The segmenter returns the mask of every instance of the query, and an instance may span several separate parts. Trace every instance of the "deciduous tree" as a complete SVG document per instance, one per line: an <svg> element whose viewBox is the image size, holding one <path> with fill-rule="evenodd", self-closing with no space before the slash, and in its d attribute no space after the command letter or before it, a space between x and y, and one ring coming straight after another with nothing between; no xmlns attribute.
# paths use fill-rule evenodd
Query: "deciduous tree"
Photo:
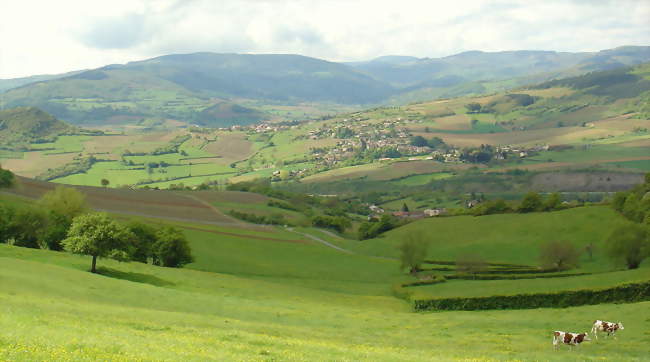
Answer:
<svg viewBox="0 0 650 362"><path fill-rule="evenodd" d="M639 224L627 223L614 229L606 241L606 251L609 257L616 263L624 263L628 269L635 269L639 267L643 260L650 256L650 234L647 226Z"/></svg>
<svg viewBox="0 0 650 362"><path fill-rule="evenodd" d="M423 234L419 233L410 233L399 246L401 263L400 268L402 270L408 270L410 274L415 275L419 270L426 257L428 249L428 243Z"/></svg>
<svg viewBox="0 0 650 362"><path fill-rule="evenodd" d="M72 225L68 233L68 237L63 241L64 249L72 253L92 256L91 272L96 274L96 262L98 257L107 257L119 260L128 260L135 236L126 227L121 225L104 213L92 213L80 215L73 219Z"/></svg>
<svg viewBox="0 0 650 362"><path fill-rule="evenodd" d="M84 194L74 188L62 186L57 186L54 190L46 193L40 200L40 204L46 209L59 214L67 218L71 219L84 213L89 210Z"/></svg>
<svg viewBox="0 0 650 362"><path fill-rule="evenodd" d="M542 267L547 269L566 270L576 267L578 264L580 253L572 243L565 241L553 241L542 244L540 251L540 259Z"/></svg>
<svg viewBox="0 0 650 362"><path fill-rule="evenodd" d="M154 257L153 252L154 252L153 248L157 240L156 229L149 225L138 222L132 222L127 225L127 227L134 235L134 243L131 258L136 261L144 263L147 263L149 259Z"/></svg>
<svg viewBox="0 0 650 362"><path fill-rule="evenodd" d="M186 264L193 262L194 258L193 258L189 244L183 233L179 230L172 227L168 227L161 230L157 233L157 240L153 247L154 264L167 267L180 267Z"/></svg>

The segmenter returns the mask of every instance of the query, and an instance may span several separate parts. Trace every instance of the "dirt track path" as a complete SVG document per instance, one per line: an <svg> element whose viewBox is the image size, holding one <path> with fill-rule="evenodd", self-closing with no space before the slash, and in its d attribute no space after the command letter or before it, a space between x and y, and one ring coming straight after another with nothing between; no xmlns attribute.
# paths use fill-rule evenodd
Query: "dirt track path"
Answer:
<svg viewBox="0 0 650 362"><path fill-rule="evenodd" d="M218 216L221 218L223 218L231 220L233 225L246 226L250 226L241 221L231 217L223 213L218 209L211 204L195 196L191 195L183 194L178 194L180 195L195 201L203 205L212 211Z"/></svg>
<svg viewBox="0 0 650 362"><path fill-rule="evenodd" d="M291 228L286 229L290 231L308 238L320 243L326 246L348 254L355 254L352 251L339 247L324 240L315 236L297 231Z"/></svg>

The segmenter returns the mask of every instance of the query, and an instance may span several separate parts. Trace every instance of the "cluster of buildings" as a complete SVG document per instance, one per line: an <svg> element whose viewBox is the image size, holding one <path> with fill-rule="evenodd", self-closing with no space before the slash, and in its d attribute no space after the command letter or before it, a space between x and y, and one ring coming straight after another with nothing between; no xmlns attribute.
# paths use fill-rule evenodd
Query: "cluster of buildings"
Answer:
<svg viewBox="0 0 650 362"><path fill-rule="evenodd" d="M430 208L430 209L411 211L402 211L392 212L391 215L397 218L402 219L420 219L430 217L436 217L441 216L447 213L447 210L444 208ZM378 219L387 212L383 209L375 205L368 205L371 213L368 217L369 220Z"/></svg>

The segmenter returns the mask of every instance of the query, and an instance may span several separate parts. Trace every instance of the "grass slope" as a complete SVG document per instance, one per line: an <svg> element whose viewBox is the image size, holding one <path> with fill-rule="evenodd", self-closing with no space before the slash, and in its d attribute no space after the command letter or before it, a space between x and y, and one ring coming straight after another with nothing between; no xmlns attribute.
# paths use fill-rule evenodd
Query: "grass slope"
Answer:
<svg viewBox="0 0 650 362"><path fill-rule="evenodd" d="M425 230L430 235L447 235L432 249L445 251L449 256L471 244L473 250L496 254L499 247L505 257L494 259L530 264L536 256L516 248L528 233L530 241L559 228L571 231L571 239L589 241L617 221L616 216L604 207L588 207L546 214L504 215L475 218L463 217L425 220L391 232L387 238L360 242L341 239L314 229L299 229L348 248L357 248L358 254L341 253L284 228L245 229L149 218L142 219L159 227L170 224L182 229L189 240L197 261L181 270L99 259L100 275L88 273L90 257L0 245L0 304L5 312L0 314L0 359L5 360L297 360L322 360L361 361L489 359L506 360L595 360L605 355L614 360L638 360L646 357L648 336L641 332L650 328L650 319L630 316L648 316L650 303L587 306L567 310L551 309L469 312L414 313L409 305L393 296L391 286L410 279L398 271L398 260L368 256L382 250L385 255L395 255L391 241L410 226ZM516 290L544 291L578 285L595 286L647 278L647 266L637 271L600 274L596 276L529 281L514 286L513 281L481 282L451 281L439 286L445 295ZM602 340L582 347L576 352L551 350L552 330L587 331L594 319L621 320L627 328L618 340ZM251 202L261 201L254 196L240 193L223 193L208 201L225 202L241 196ZM31 203L26 199L3 196L2 202L19 206ZM466 235L486 234L483 239L467 242ZM109 195L118 192L129 195L126 190L102 190ZM491 228L501 230L500 238L486 231ZM161 193L143 193L141 201ZM115 214L122 220L133 216ZM435 252L436 259L446 254Z"/></svg>
<svg viewBox="0 0 650 362"><path fill-rule="evenodd" d="M382 295L359 295L321 290L294 285L191 270L173 270L133 263L101 262L105 275L87 273L88 258L0 245L0 266L1 270L0 299L4 309L11 312L0 315L0 358L11 360L286 360L386 360L516 359L531 360L597 359L604 354L615 360L638 360L645 356L648 336L638 332L650 328L650 319L629 317L648 314L650 303L572 308L570 312L551 309L523 311L458 312L417 314L409 311L405 304ZM604 340L587 345L572 353L567 351L553 352L550 341L552 329L585 331L595 317L624 321L626 329L618 341ZM327 275L334 280L340 277Z"/></svg>
<svg viewBox="0 0 650 362"><path fill-rule="evenodd" d="M545 242L557 240L570 242L580 249L592 241L596 248L593 260L589 260L585 254L582 258L582 269L592 271L612 269L603 254L603 243L609 232L624 219L607 206L596 206L570 209L562 211L545 213L489 215L477 217L470 216L431 218L415 222L389 232L377 239L360 242L353 249L366 254L393 257L398 257L397 245L411 232L421 232L430 240L429 255L430 259L455 261L458 256L469 253L479 254L488 261L530 265L538 265L539 246Z"/></svg>

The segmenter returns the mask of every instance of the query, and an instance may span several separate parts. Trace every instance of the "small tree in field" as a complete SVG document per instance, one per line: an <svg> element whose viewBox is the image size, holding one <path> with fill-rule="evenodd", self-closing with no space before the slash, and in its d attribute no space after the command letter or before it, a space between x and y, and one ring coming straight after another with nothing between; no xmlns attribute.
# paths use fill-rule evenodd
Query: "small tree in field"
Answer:
<svg viewBox="0 0 650 362"><path fill-rule="evenodd" d="M154 264L167 267L180 267L186 264L193 262L194 260L187 240L182 232L172 227L168 227L161 230L157 233L157 240L153 246L153 250Z"/></svg>
<svg viewBox="0 0 650 362"><path fill-rule="evenodd" d="M650 256L650 236L647 228L639 224L628 223L628 224L620 226L613 230L606 242L606 252L611 259L616 262L622 262L626 265L628 269L635 269L639 267L643 260Z"/></svg>
<svg viewBox="0 0 650 362"><path fill-rule="evenodd" d="M410 274L415 275L419 270L426 257L428 248L428 243L422 234L409 234L404 241L399 245L401 265L399 269L403 270L408 269Z"/></svg>
<svg viewBox="0 0 650 362"><path fill-rule="evenodd" d="M118 260L128 260L130 254L129 249L133 243L135 236L125 227L119 224L104 213L92 213L75 217L68 233L68 238L62 241L65 250L77 254L89 255L92 256L91 272L96 274L96 261L98 257L107 257Z"/></svg>
<svg viewBox="0 0 650 362"><path fill-rule="evenodd" d="M107 187L110 183L111 182L107 179L103 178L101 181L101 185L104 187Z"/></svg>
<svg viewBox="0 0 650 362"><path fill-rule="evenodd" d="M540 255L541 266L547 269L563 270L567 270L577 266L578 264L580 253L572 243L564 241L554 241L545 243L541 246Z"/></svg>

